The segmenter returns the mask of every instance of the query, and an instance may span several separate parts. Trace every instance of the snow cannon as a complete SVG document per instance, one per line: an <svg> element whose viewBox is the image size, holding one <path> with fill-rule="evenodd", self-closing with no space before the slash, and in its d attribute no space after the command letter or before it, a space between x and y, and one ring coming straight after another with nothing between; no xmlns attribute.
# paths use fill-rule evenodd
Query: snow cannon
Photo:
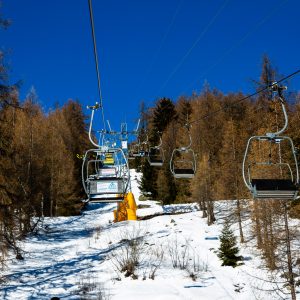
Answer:
<svg viewBox="0 0 300 300"><path fill-rule="evenodd" d="M135 221L137 220L137 216L136 213L137 207L134 196L132 192L128 192L121 203L118 203L118 207L117 210L114 210L114 222L119 222L127 220L131 220Z"/></svg>
<svg viewBox="0 0 300 300"><path fill-rule="evenodd" d="M136 213L137 207L134 196L132 192L128 192L125 198L125 202L126 200L129 208L127 208L127 220L137 220L137 216Z"/></svg>
<svg viewBox="0 0 300 300"><path fill-rule="evenodd" d="M118 222L125 221L127 220L127 216L126 205L125 200L122 202L118 203L118 205L117 209L113 211L114 215L114 222Z"/></svg>
<svg viewBox="0 0 300 300"><path fill-rule="evenodd" d="M137 209L137 207L134 196L132 192L128 192L130 193L127 193L126 197L129 208L136 211Z"/></svg>

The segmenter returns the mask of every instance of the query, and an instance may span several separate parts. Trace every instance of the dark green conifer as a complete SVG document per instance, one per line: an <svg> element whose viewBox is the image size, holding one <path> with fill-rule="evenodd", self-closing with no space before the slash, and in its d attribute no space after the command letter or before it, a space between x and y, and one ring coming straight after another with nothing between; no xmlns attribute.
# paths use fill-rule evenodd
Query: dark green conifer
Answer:
<svg viewBox="0 0 300 300"><path fill-rule="evenodd" d="M172 101L168 98L161 98L157 103L155 108L154 109L152 122L153 124L152 134L150 134L155 136L158 132L163 132L171 121L176 118L176 113L175 106Z"/></svg>
<svg viewBox="0 0 300 300"><path fill-rule="evenodd" d="M147 196L147 195L151 196L151 198L155 199L157 196L157 190L156 181L157 171L154 169L155 168L150 166L148 160L144 158L144 162L142 166L141 171L143 175L141 179L140 188L144 195Z"/></svg>
<svg viewBox="0 0 300 300"><path fill-rule="evenodd" d="M220 240L221 243L219 249L218 257L223 261L222 266L229 266L236 267L239 260L241 260L241 257L237 255L239 251L234 234L230 227L228 220L226 220L224 224L224 226L221 233Z"/></svg>
<svg viewBox="0 0 300 300"><path fill-rule="evenodd" d="M167 98L162 98L158 100L155 107L151 113L151 115L147 116L148 129L147 133L148 139L148 146L156 146L159 144L159 140L162 134L165 130L171 121L176 118L176 113L175 106L171 100ZM159 169L154 167L150 166L147 159L143 159L143 164L141 170L143 174L140 187L145 196L148 192L154 200L158 195L157 184L157 180ZM172 198L176 198L175 188L172 193ZM169 199L170 195L165 196ZM142 117L146 114L142 114L141 113Z"/></svg>

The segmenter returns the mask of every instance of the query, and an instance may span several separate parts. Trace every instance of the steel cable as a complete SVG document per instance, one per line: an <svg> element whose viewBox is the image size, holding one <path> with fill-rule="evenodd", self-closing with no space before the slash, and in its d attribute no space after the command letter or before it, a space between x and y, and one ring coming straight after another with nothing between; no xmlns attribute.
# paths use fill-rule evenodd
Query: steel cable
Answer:
<svg viewBox="0 0 300 300"><path fill-rule="evenodd" d="M93 45L94 55L96 70L97 78L98 90L100 102L100 106L102 114L102 119L104 128L106 131L106 127L104 115L103 101L101 88L101 84L99 67L97 51L96 39L95 34L94 24L93 13L92 4L92 0L88 0L89 7L90 21L91 29L92 33Z"/></svg>

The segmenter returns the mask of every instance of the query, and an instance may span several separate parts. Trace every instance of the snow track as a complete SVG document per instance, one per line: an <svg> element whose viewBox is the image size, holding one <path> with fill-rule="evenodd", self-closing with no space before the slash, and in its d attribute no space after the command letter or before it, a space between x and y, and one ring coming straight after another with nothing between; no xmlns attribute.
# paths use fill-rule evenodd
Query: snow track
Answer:
<svg viewBox="0 0 300 300"><path fill-rule="evenodd" d="M112 223L114 204L90 204L81 216L69 217L45 218L44 224L37 235L30 236L23 242L24 260L18 262L11 253L5 272L6 281L1 285L0 298L9 300L24 299L50 299L55 296L61 299L111 299L115 300L154 299L168 300L195 299L206 299L210 300L225 299L279 299L275 293L269 293L256 290L255 286L259 285L265 289L273 289L271 284L260 282L254 277L267 278L267 273L259 267L263 264L256 251L251 248L241 248L241 255L247 258L244 265L236 268L222 267L216 253L219 246L218 237L222 228L221 222L208 227L205 219L201 218L202 214L195 204L185 205L172 205L164 207L153 201L142 201L143 208L138 210L138 215L144 217L156 214L160 215L144 221ZM134 235L144 243L141 261L136 271L138 279L134 280L117 271L113 255L123 255L127 238ZM191 264L196 263L199 269L193 281L187 269L173 268L171 253L175 248L180 256L185 248ZM148 279L155 260L152 255L158 251L164 251L164 257L155 274L154 280ZM224 214L230 212L230 202L223 202L217 205L217 216L220 221ZM139 194L137 180L139 175L133 172L132 190L138 200Z"/></svg>

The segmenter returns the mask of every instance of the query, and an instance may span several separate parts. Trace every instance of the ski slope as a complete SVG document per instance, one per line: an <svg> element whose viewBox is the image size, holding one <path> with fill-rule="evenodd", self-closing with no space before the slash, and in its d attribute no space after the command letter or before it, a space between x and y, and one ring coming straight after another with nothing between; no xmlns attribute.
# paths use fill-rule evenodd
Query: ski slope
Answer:
<svg viewBox="0 0 300 300"><path fill-rule="evenodd" d="M111 299L115 300L152 299L170 300L183 299L281 299L274 291L275 285L267 282L269 275L256 249L249 246L240 246L240 254L244 256L244 265L235 268L222 266L216 252L219 246L219 238L224 215L230 211L233 202L224 201L216 205L217 223L209 227L195 204L173 205L163 207L156 201L136 201L143 207L137 211L138 215L146 220L112 223L115 204L92 204L80 216L68 217L46 218L38 233L25 239L21 245L24 250L24 261L18 261L11 253L4 272L5 280L1 285L0 299L49 299L56 297L63 299ZM120 262L125 260L128 255L128 240L136 240L139 264L133 276L126 277L118 269ZM139 198L138 180L140 175L132 171L132 186L135 197ZM186 267L181 269L172 267L176 262ZM244 225L246 230L250 230L247 219Z"/></svg>

